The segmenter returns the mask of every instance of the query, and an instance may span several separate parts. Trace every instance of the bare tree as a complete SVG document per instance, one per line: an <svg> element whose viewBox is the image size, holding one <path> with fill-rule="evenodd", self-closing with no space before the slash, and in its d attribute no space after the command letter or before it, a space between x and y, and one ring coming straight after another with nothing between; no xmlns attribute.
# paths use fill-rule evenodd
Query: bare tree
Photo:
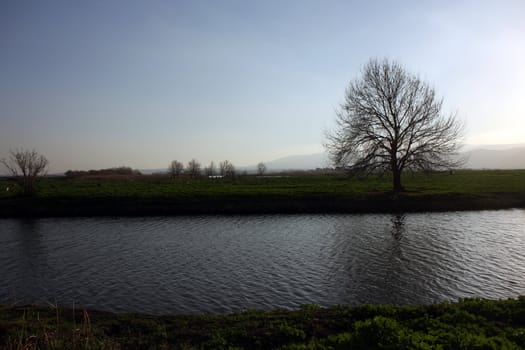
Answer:
<svg viewBox="0 0 525 350"><path fill-rule="evenodd" d="M35 192L35 186L37 178L46 174L49 162L44 156L39 154L34 150L27 150L20 148L21 149L10 150L10 154L8 159L3 159L0 161L7 169L10 174L17 179L21 186L25 195L29 195Z"/></svg>
<svg viewBox="0 0 525 350"><path fill-rule="evenodd" d="M234 165L227 160L223 160L225 161L221 161L219 164L220 175L227 177L231 177L235 176L235 169Z"/></svg>
<svg viewBox="0 0 525 350"><path fill-rule="evenodd" d="M257 170L259 175L263 175L265 174L267 169L265 164L263 162L259 162L257 166Z"/></svg>
<svg viewBox="0 0 525 350"><path fill-rule="evenodd" d="M364 67L361 78L350 83L345 95L345 100L337 114L337 129L328 135L327 149L336 165L352 171L369 173L380 172L391 172L393 179L393 191L398 192L402 191L401 177L404 170L422 170L449 169L461 165L456 157L463 128L454 115L444 116L441 112L443 100L436 97L434 89L414 75L409 73L397 62L370 60Z"/></svg>
<svg viewBox="0 0 525 350"><path fill-rule="evenodd" d="M187 166L186 169L187 173L192 177L195 177L200 175L201 173L201 165L197 160L193 159L189 161Z"/></svg>
<svg viewBox="0 0 525 350"><path fill-rule="evenodd" d="M168 173L171 177L175 177L180 176L184 169L184 165L180 162L175 160L171 162L168 168Z"/></svg>
<svg viewBox="0 0 525 350"><path fill-rule="evenodd" d="M209 165L210 166L205 167L204 171L207 176L211 176L215 175L216 171L216 169L215 165L213 161L211 161Z"/></svg>

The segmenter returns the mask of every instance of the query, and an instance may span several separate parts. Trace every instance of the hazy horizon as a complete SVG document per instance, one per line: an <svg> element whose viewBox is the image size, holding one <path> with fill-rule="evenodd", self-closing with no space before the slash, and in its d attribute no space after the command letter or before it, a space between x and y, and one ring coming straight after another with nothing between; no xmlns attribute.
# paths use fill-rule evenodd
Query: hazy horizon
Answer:
<svg viewBox="0 0 525 350"><path fill-rule="evenodd" d="M465 145L460 149L459 156L466 157L466 162L460 167L467 169L525 169L525 143L521 144L496 144L474 145ZM333 168L334 164L330 161L330 157L326 150L320 152L304 154L291 154L272 159L266 159L260 160L266 165L267 171L306 170L314 170L320 168ZM251 172L257 171L257 163L254 162L245 164L233 164L236 170L240 172L247 170ZM132 168L147 174L168 171L168 166L160 166L153 168ZM103 167L94 167L89 169L66 169L69 170L78 170L82 171L103 169ZM63 174L66 170L61 171L55 171L49 175L56 175ZM128 165L116 164L105 168L114 168ZM216 168L221 160L212 160ZM209 165L209 163L202 163L197 159L203 168ZM183 162L185 168L188 162Z"/></svg>
<svg viewBox="0 0 525 350"><path fill-rule="evenodd" d="M371 57L394 59L431 84L444 99L444 113L455 113L467 125L465 144L525 144L525 128L525 47L520 44L525 36L525 3L518 1L445 3L438 1L419 2L415 1L362 3L354 1L304 1L249 3L238 1L213 2L171 1L140 2L118 0L82 2L2 1L0 8L0 158L7 157L10 149L21 147L35 149L50 160L50 173L77 170L96 169L124 165L139 169L165 168L171 160L187 161L196 157L202 164L227 159L241 167L292 155L313 154L323 151L324 133L333 126L334 117L349 82L358 77L361 68Z"/></svg>

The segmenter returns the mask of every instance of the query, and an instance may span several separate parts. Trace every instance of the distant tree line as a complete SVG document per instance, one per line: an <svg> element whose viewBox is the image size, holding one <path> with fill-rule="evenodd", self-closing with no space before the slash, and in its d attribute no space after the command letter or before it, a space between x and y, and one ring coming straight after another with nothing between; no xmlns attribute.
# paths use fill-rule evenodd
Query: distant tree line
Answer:
<svg viewBox="0 0 525 350"><path fill-rule="evenodd" d="M209 165L202 168L201 163L195 159L191 159L188 163L185 168L182 162L174 160L168 165L168 174L172 177L186 176L195 177L204 175L210 177L216 176L225 177L235 177L237 173L235 166L228 160L219 161L218 168L212 160ZM261 162L257 165L257 172L259 175L263 175L267 169L265 164Z"/></svg>
<svg viewBox="0 0 525 350"><path fill-rule="evenodd" d="M85 171L81 170L69 170L65 172L65 176L73 178L75 177L92 176L100 176L123 175L141 175L140 171L132 169L131 167L121 166L122 167L117 167L95 170L89 170Z"/></svg>
<svg viewBox="0 0 525 350"><path fill-rule="evenodd" d="M195 159L191 159L187 164L185 168L183 163L176 160L173 160L168 167L168 174L172 177L177 177L182 175L186 175L191 177L195 177L204 175L209 177L210 176L215 176L219 175L225 177L234 177L236 173L235 167L230 161L226 160L220 162L218 168L212 160L209 165L202 168L201 163Z"/></svg>

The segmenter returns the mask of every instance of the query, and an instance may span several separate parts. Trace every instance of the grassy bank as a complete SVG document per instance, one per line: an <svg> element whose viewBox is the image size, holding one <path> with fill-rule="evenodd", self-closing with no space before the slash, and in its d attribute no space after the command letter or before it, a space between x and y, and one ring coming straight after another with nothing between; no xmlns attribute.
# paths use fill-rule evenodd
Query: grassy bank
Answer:
<svg viewBox="0 0 525 350"><path fill-rule="evenodd" d="M366 212L498 209L516 207L525 207L525 170L508 171L460 171L452 174L442 173L429 175L419 174L405 174L404 179L405 193L394 196L391 192L391 180L387 177L351 178L345 175L304 175L259 177L255 176L242 176L234 179L180 178L171 179L160 176L143 176L69 179L65 178L48 178L40 182L38 195L31 198L23 198L16 195L12 181L0 179L0 215L5 217L14 216L132 215L214 214Z"/></svg>
<svg viewBox="0 0 525 350"><path fill-rule="evenodd" d="M11 349L30 348L78 349L161 348L188 349L418 349L519 349L525 347L525 296L515 299L496 301L476 299L467 299L459 302L420 306L361 306L357 307L343 306L324 308L306 306L296 311L247 311L242 313L223 315L196 315L154 316L135 314L115 314L103 312L34 306L0 307L0 343L3 348Z"/></svg>

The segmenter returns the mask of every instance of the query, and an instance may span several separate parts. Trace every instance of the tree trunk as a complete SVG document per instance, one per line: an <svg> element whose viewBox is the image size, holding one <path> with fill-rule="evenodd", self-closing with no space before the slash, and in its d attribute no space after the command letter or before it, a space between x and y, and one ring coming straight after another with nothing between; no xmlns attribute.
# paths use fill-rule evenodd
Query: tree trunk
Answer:
<svg viewBox="0 0 525 350"><path fill-rule="evenodd" d="M403 188L401 184L401 171L397 169L394 169L393 172L393 189L395 193L398 193L403 191Z"/></svg>

